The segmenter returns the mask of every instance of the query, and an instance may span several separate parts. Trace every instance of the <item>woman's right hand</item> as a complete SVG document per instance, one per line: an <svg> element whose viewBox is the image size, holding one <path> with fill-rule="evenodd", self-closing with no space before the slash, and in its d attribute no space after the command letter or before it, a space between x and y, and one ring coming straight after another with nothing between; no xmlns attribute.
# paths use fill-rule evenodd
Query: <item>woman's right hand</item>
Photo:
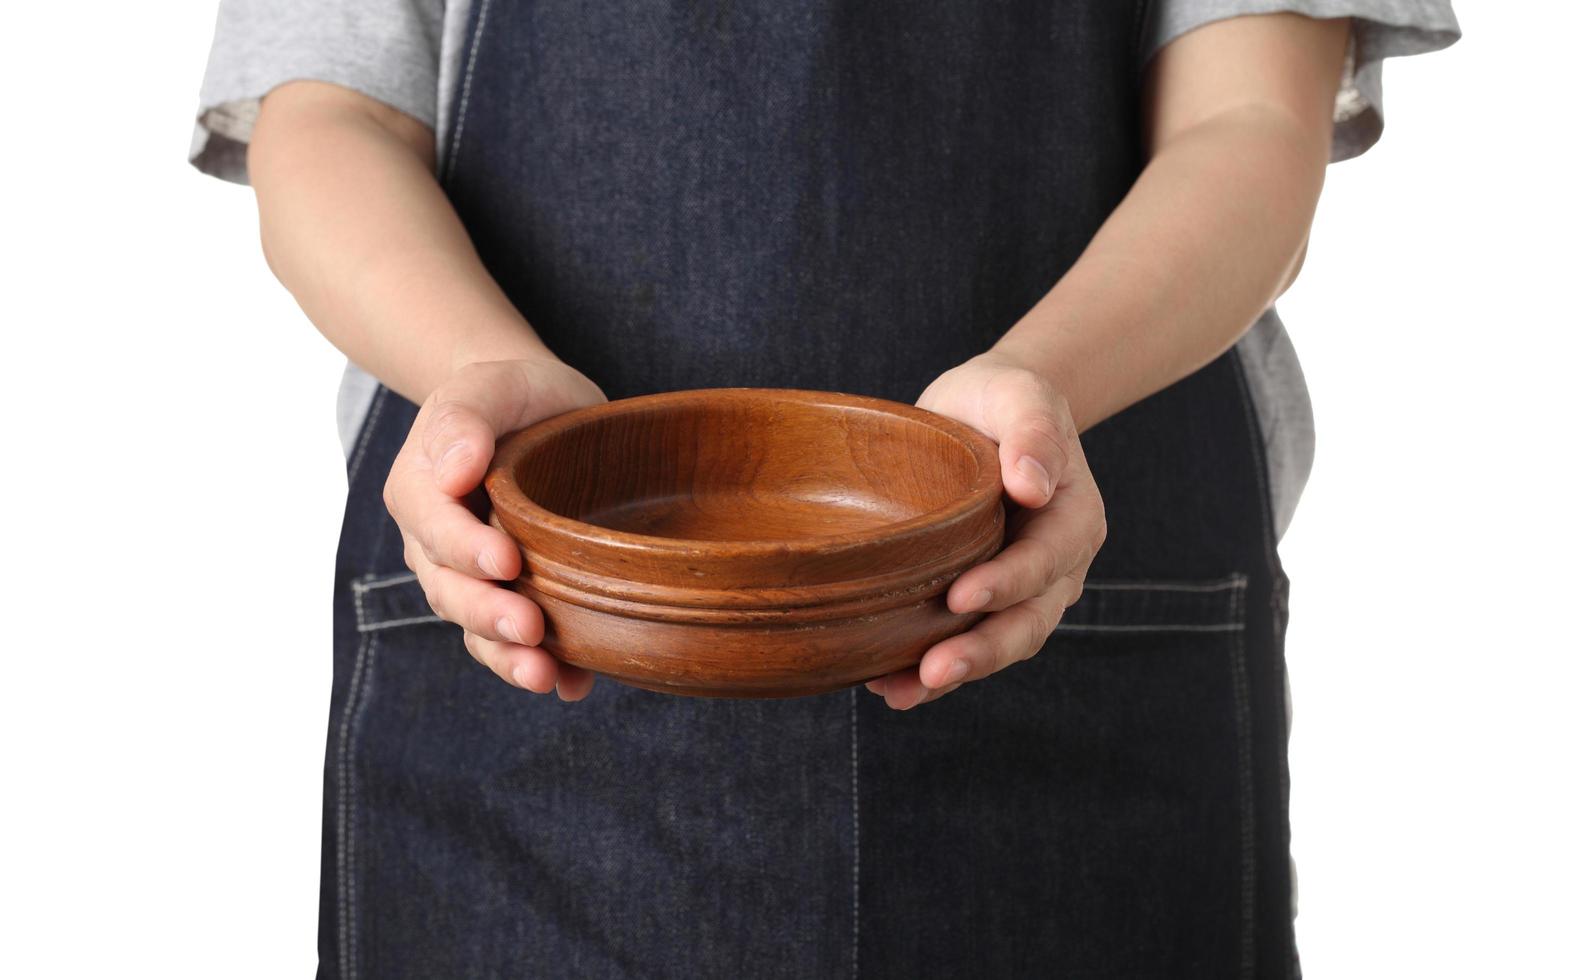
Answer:
<svg viewBox="0 0 1588 980"><path fill-rule="evenodd" d="M579 700L589 693L595 679L589 671L559 662L541 647L545 622L539 608L527 598L495 583L514 580L521 570L520 551L510 537L477 518L463 500L481 485L498 437L563 412L605 401L603 393L585 376L555 358L493 361L465 365L426 398L385 484L384 501L403 534L405 563L413 570L436 614L463 627L465 647L475 659L514 686L544 694L556 690L563 700Z"/></svg>

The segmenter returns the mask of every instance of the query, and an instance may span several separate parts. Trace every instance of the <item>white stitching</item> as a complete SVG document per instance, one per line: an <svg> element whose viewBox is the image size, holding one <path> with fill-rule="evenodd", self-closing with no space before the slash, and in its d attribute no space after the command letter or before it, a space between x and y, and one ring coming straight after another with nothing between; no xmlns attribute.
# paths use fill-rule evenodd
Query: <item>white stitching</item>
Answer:
<svg viewBox="0 0 1588 980"><path fill-rule="evenodd" d="M1053 631L1058 632L1103 632L1126 633L1171 632L1239 632L1246 627L1241 623L1193 624L1067 624L1061 622Z"/></svg>
<svg viewBox="0 0 1588 980"><path fill-rule="evenodd" d="M1244 574L1236 573L1220 580L1204 582L1186 581L1120 580L1087 581L1084 585L1081 602L1088 592L1157 592L1211 595L1227 591L1233 595L1245 589L1248 579ZM1160 632L1205 633L1234 632L1246 628L1243 622L1231 620L1226 622L1209 624L1185 623L1152 624L1148 623L1123 624L1115 623L1090 624L1086 623L1060 622L1053 632L1079 633L1117 633L1140 634Z"/></svg>
<svg viewBox="0 0 1588 980"><path fill-rule="evenodd" d="M1143 581L1088 581L1084 583L1084 590L1141 591L1158 591L1202 593L1223 591L1243 587L1246 582L1246 576L1237 574L1221 581L1204 583L1192 582Z"/></svg>
<svg viewBox="0 0 1588 980"><path fill-rule="evenodd" d="M416 580L417 576L412 572L393 574L387 577L365 581L353 581L354 592L362 593L403 584Z"/></svg>
<svg viewBox="0 0 1588 980"><path fill-rule="evenodd" d="M1235 714L1239 784L1241 895L1240 978L1251 978L1255 970L1254 912L1256 875L1253 754L1251 723L1250 694L1246 676L1247 660L1245 653L1244 630L1235 634L1230 653ZM1229 614L1233 620L1239 609L1244 609L1244 585L1230 594Z"/></svg>
<svg viewBox="0 0 1588 980"><path fill-rule="evenodd" d="M416 574L409 572L363 582L353 581L353 591L358 633L368 633L380 629L434 622L444 622L443 618L433 613L417 616L401 617L373 622L368 622L364 606L364 596L373 591L407 585L417 580Z"/></svg>
<svg viewBox="0 0 1588 980"><path fill-rule="evenodd" d="M479 18L471 44L461 92L457 122L454 130L452 146L446 159L444 180L450 182L461 142L471 90L477 56L490 6L490 0L484 0L480 10Z"/></svg>
<svg viewBox="0 0 1588 980"><path fill-rule="evenodd" d="M363 632L366 615L363 606L363 591L359 590L355 587L353 594L353 598L355 609L355 615L358 631Z"/></svg>
<svg viewBox="0 0 1588 980"><path fill-rule="evenodd" d="M349 469L349 487L353 485L357 478L372 435L376 428L388 389L382 385L378 388L361 436Z"/></svg>
<svg viewBox="0 0 1588 980"><path fill-rule="evenodd" d="M352 777L356 767L354 746L376 642L374 634L366 630L363 596L369 589L382 585L383 581L361 583L356 581L352 585L356 624L360 637L338 734L337 787L337 822L338 846L336 860L339 895L338 951L342 977L346 980L356 980L357 974L356 813L357 799ZM351 492L355 487L373 435L377 428L389 389L382 385L377 389L349 467L348 483Z"/></svg>
<svg viewBox="0 0 1588 980"><path fill-rule="evenodd" d="M852 831L852 930L851 977L859 977L860 909L860 812L858 792L858 706L857 689L852 687L850 692L851 749Z"/></svg>
<svg viewBox="0 0 1588 980"><path fill-rule="evenodd" d="M1278 554L1265 446L1260 430L1244 365L1238 355L1232 361L1260 490L1260 505L1263 511L1262 530L1265 545L1264 558L1270 574L1268 594L1277 690L1274 695L1278 700L1279 710L1285 713L1286 732L1282 739L1277 740L1282 809L1282 827L1288 831L1289 769L1287 754L1289 715L1286 700L1285 681L1288 671L1283 655L1283 634L1280 609L1282 584L1287 582ZM1300 978L1299 957L1296 953L1295 937L1292 926L1289 963L1286 972L1290 978ZM1287 832L1285 849L1293 873L1294 859L1290 851ZM1293 878L1291 898L1294 907L1295 891Z"/></svg>
<svg viewBox="0 0 1588 980"><path fill-rule="evenodd" d="M339 912L338 946L342 977L354 980L356 973L353 937L354 901L354 870L352 866L353 831L351 811L355 805L349 774L353 766L351 736L356 708L363 690L363 681L373 640L368 633L361 638L356 654L347 697L339 730L338 759L338 791L337 814L338 849L336 861L339 890Z"/></svg>
<svg viewBox="0 0 1588 980"><path fill-rule="evenodd" d="M350 783L349 806L354 818L349 821L347 839L349 922L350 971L345 980L358 980L358 953L357 860L356 853L357 831L356 811L359 805L356 783ZM371 696L372 677L378 654L378 637L372 637L368 650L362 686L352 719L348 748L349 772L356 775L356 753L362 721Z"/></svg>
<svg viewBox="0 0 1588 980"><path fill-rule="evenodd" d="M423 616L401 618L381 621L369 624L360 624L357 629L362 633L372 632L381 629L401 626L444 621L440 616L432 614Z"/></svg>

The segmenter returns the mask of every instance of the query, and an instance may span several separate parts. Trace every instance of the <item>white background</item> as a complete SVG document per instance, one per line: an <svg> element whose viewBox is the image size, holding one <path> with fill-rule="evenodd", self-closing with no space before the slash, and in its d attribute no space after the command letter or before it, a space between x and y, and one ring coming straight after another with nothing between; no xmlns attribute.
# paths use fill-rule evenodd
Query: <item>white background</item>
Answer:
<svg viewBox="0 0 1588 980"><path fill-rule="evenodd" d="M183 162L215 4L24 4L7 11L0 201L4 560L0 674L0 975L53 976L307 977L314 964L321 758L329 693L330 577L345 484L332 407L342 360L301 316L260 259L251 192L199 176ZM1299 940L1309 977L1585 977L1584 722L1588 650L1582 632L1584 330L1581 46L1588 24L1579 4L1460 3L1466 38L1449 52L1388 66L1388 134L1365 158L1332 169L1303 278L1281 305L1312 381L1320 443L1311 485L1281 550L1294 584L1289 650L1296 709L1292 747L1294 849L1301 873Z"/></svg>

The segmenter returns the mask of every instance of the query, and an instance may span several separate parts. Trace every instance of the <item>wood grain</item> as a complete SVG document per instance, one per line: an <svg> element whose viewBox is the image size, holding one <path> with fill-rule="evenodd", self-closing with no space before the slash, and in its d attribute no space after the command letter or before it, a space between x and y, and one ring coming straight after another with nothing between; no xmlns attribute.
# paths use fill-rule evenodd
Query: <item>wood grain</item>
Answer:
<svg viewBox="0 0 1588 980"><path fill-rule="evenodd" d="M942 596L955 576L1001 548L1005 522L995 445L970 427L911 406L858 396L793 390L725 388L642 396L557 416L501 440L486 480L495 523L521 544L526 570L513 586L543 607L548 625L546 648L565 661L650 689L705 696L793 696L837 689L907 666L936 641L967 628L977 617L950 614Z"/></svg>

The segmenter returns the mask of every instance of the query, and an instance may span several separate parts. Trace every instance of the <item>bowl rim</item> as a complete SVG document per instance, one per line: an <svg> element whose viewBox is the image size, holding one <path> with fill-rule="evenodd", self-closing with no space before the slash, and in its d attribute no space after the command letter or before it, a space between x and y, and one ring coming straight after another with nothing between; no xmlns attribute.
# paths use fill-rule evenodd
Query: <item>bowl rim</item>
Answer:
<svg viewBox="0 0 1588 980"><path fill-rule="evenodd" d="M997 447L991 438L963 422L909 404L868 396L798 388L720 387L669 391L618 399L549 417L500 439L483 483L493 508L526 525L544 527L567 539L588 545L679 557L728 556L738 559L784 558L857 551L897 542L971 518L988 507L988 499L1001 496L1003 488ZM789 401L837 408L876 411L931 427L968 449L977 468L966 491L943 506L904 520L890 522L864 531L804 538L727 540L670 537L617 530L559 515L530 499L513 475L520 460L537 446L574 427L608 416L626 414L704 398L747 401Z"/></svg>

